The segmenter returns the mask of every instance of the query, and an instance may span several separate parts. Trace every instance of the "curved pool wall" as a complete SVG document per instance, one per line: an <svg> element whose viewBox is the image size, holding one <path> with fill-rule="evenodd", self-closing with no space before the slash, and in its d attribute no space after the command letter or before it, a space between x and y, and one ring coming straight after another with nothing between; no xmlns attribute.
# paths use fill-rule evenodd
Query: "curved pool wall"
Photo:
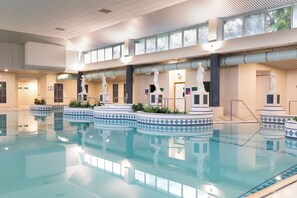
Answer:
<svg viewBox="0 0 297 198"><path fill-rule="evenodd" d="M79 117L84 116L84 117L89 116L90 118L94 118L94 120L113 120L130 121L134 121L140 124L154 125L171 126L190 126L207 125L211 125L213 122L213 115L211 114L170 114L152 113L136 112L132 112L131 105L109 105L105 106L98 106L93 109L75 108L66 107L63 114L74 119L79 119Z"/></svg>

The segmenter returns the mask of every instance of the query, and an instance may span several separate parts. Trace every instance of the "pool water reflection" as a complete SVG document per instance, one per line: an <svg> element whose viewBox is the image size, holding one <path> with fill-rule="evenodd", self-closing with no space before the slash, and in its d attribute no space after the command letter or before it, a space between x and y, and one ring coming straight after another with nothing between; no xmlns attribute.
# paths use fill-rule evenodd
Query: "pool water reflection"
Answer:
<svg viewBox="0 0 297 198"><path fill-rule="evenodd" d="M174 133L176 129L158 127L153 128L139 127L132 123L122 123L116 122L73 120L65 119L62 112L53 112L48 115L33 115L26 111L2 111L0 118L0 148L1 152L0 193L1 197L32 197L32 192L38 197L158 197L239 197L268 179L276 177L280 173L297 164L295 143L291 139L284 139L284 130L281 126L267 125L261 127L257 124L222 124L196 129L182 129L180 133Z"/></svg>

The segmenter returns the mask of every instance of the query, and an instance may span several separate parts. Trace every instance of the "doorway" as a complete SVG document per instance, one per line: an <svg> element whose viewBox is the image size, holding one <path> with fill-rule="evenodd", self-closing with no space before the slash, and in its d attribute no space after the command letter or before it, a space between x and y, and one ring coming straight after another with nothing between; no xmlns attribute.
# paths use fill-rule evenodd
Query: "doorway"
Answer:
<svg viewBox="0 0 297 198"><path fill-rule="evenodd" d="M174 110L179 110L177 111L184 112L185 110L185 98L184 100L185 95L184 90L185 86L185 82L175 82L174 85Z"/></svg>
<svg viewBox="0 0 297 198"><path fill-rule="evenodd" d="M37 80L26 80L22 81L18 81L18 107L28 107L29 105L34 103L34 99L38 97L37 82Z"/></svg>

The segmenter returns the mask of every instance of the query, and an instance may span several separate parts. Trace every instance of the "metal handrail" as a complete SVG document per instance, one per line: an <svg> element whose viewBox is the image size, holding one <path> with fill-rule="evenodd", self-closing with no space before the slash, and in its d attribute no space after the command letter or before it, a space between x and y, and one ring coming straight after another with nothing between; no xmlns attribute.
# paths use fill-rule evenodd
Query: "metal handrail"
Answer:
<svg viewBox="0 0 297 198"><path fill-rule="evenodd" d="M246 104L243 100L231 100L230 113L231 113L230 118L231 116L231 120L232 122L233 112L233 107L232 106L233 102L242 102L244 105L253 116L257 121L259 124L259 121L257 117L255 115Z"/></svg>
<svg viewBox="0 0 297 198"><path fill-rule="evenodd" d="M291 108L291 103L297 103L297 100L293 100L289 101L289 115L291 115L291 110L290 112Z"/></svg>

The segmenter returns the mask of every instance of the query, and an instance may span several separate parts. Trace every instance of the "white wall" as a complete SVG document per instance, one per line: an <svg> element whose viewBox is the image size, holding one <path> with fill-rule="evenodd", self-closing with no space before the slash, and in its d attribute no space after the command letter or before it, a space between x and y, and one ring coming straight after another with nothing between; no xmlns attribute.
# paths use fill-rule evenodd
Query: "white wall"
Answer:
<svg viewBox="0 0 297 198"><path fill-rule="evenodd" d="M31 42L27 42L25 45L25 64L27 68L31 68L31 66L41 68L41 69L45 67L48 68L58 68L65 69L66 65L66 47L57 45L39 43Z"/></svg>

